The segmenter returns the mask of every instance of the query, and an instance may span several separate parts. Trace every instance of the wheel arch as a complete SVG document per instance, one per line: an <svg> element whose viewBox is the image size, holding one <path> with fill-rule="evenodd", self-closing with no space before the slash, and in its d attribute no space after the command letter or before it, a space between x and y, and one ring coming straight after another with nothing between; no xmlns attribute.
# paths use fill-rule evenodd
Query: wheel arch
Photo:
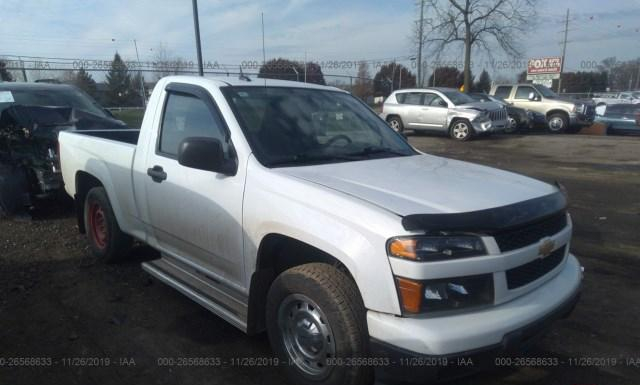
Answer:
<svg viewBox="0 0 640 385"><path fill-rule="evenodd" d="M324 263L330 265L343 272L358 286L352 273L346 265L337 258L315 246L308 243L280 233L269 233L263 237L258 248L255 270L251 277L249 296L249 301L247 321L247 334L255 334L266 329L265 313L266 309L266 301L269 288L278 275L289 268L310 263Z"/></svg>
<svg viewBox="0 0 640 385"><path fill-rule="evenodd" d="M555 114L561 114L565 116L567 120L568 123L569 121L569 112L563 109L555 108L556 109L549 110L545 115L547 122L551 116Z"/></svg>
<svg viewBox="0 0 640 385"><path fill-rule="evenodd" d="M77 171L75 179L75 186L76 190L74 198L75 211L76 213L79 232L83 234L86 233L86 226L84 218L84 204L87 195L90 190L95 187L104 187L104 185L96 176L84 171Z"/></svg>

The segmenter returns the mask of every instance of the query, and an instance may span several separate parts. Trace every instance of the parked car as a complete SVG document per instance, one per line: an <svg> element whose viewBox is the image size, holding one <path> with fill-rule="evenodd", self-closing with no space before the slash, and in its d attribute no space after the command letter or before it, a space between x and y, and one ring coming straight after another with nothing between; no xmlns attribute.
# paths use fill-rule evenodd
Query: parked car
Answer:
<svg viewBox="0 0 640 385"><path fill-rule="evenodd" d="M505 106L499 103L489 102L479 102L453 88L426 88L394 91L384 102L381 117L388 122L391 127L400 132L406 129L431 131L449 134L452 139L463 141L467 140L478 134L489 134L505 130L507 125L507 112Z"/></svg>
<svg viewBox="0 0 640 385"><path fill-rule="evenodd" d="M640 103L640 91L628 91L612 94L598 94L593 97L593 102L598 106L613 104L636 104Z"/></svg>
<svg viewBox="0 0 640 385"><path fill-rule="evenodd" d="M595 114L595 104L589 101L580 101L572 99L562 98L545 86L537 84L506 84L504 85L495 85L491 88L490 95L502 99L516 107L522 108L543 114L546 119L549 131L553 133L559 133L574 128L592 125Z"/></svg>
<svg viewBox="0 0 640 385"><path fill-rule="evenodd" d="M619 134L640 135L640 105L634 104L612 104L606 106L604 113L597 115L595 121L606 125L607 129L607 134Z"/></svg>
<svg viewBox="0 0 640 385"><path fill-rule="evenodd" d="M508 124L505 131L508 132L513 132L522 128L530 128L530 120L532 117L532 112L524 109L513 106L505 102L505 101L484 93L468 93L468 95L478 102L493 102L501 104L506 107L508 116Z"/></svg>
<svg viewBox="0 0 640 385"><path fill-rule="evenodd" d="M435 365L447 358L497 354L527 344L554 320L569 313L578 299L582 276L580 263L569 251L572 226L564 193L557 186L505 171L417 152L359 99L338 88L268 79L257 82L184 76L162 78L155 87L140 131L67 131L60 134L61 162L66 191L76 199L80 232L85 232L93 255L110 262L125 259L133 237L161 251L162 258L142 263L145 270L250 335L266 330L280 366L293 383L338 384L370 384L374 368L378 378L423 382L452 372L451 367L401 364L416 359L427 359Z"/></svg>
<svg viewBox="0 0 640 385"><path fill-rule="evenodd" d="M41 83L36 84L4 82L0 84L0 213L7 215L19 214L29 210L37 201L57 196L62 190L62 180L59 167L57 138L60 131L66 130L115 129L129 128L121 122L114 119L88 95L73 86Z"/></svg>

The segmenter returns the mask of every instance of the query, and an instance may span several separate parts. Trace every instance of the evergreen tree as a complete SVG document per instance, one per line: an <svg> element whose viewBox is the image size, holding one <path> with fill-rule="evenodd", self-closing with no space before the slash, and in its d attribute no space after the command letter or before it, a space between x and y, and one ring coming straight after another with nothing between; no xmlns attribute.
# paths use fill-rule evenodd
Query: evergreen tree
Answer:
<svg viewBox="0 0 640 385"><path fill-rule="evenodd" d="M96 82L88 72L83 69L85 68L80 68L75 74L72 81L74 85L82 90L94 98L96 97L97 91Z"/></svg>
<svg viewBox="0 0 640 385"><path fill-rule="evenodd" d="M6 62L1 60L0 61L0 81L13 81L13 78L11 74L6 68Z"/></svg>
<svg viewBox="0 0 640 385"><path fill-rule="evenodd" d="M111 107L124 106L131 106L134 102L138 95L132 87L132 80L126 65L117 52L116 52L109 71L106 76L106 83L107 87L106 94L106 104Z"/></svg>
<svg viewBox="0 0 640 385"><path fill-rule="evenodd" d="M491 86L491 80L490 76L486 70L483 70L480 75L478 81L474 83L474 87L473 91L478 92L485 93L489 93Z"/></svg>
<svg viewBox="0 0 640 385"><path fill-rule="evenodd" d="M388 96L391 92L392 88L391 86L393 83L393 90L404 88L412 88L416 86L416 76L407 68L401 64L393 62L388 64L382 65L374 77L374 94L379 95Z"/></svg>

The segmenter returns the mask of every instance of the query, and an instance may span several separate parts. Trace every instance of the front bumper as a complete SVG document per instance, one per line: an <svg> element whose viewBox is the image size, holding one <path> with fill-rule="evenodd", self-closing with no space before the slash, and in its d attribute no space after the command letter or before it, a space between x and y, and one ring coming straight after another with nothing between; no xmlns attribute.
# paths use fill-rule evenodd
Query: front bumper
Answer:
<svg viewBox="0 0 640 385"><path fill-rule="evenodd" d="M593 124L595 116L593 115L588 115L580 113L572 113L569 115L570 119L570 125L575 126L577 125L582 126L588 126Z"/></svg>
<svg viewBox="0 0 640 385"><path fill-rule="evenodd" d="M369 311L367 315L368 328L371 339L371 352L373 357L387 357L390 364L376 367L377 374L388 381L398 379L409 382L416 380L423 382L428 378L448 378L468 374L470 369L480 369L484 367L474 360L473 365L458 366L458 359L464 357L475 357L485 361L492 358L527 346L555 320L570 313L578 299L582 277L581 267L574 255L569 255L563 268L557 275L534 290L511 301L482 310L455 315L429 318L413 318L401 317Z"/></svg>

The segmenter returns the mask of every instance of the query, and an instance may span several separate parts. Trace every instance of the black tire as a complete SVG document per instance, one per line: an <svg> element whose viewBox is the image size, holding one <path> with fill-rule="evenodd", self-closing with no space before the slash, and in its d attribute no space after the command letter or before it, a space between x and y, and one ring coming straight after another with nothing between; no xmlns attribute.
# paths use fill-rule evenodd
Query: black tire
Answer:
<svg viewBox="0 0 640 385"><path fill-rule="evenodd" d="M107 263L114 263L123 260L128 254L133 242L133 238L122 232L118 224L116 219L105 189L102 187L94 187L88 193L85 200L84 209L84 218L88 242L92 253L99 259Z"/></svg>
<svg viewBox="0 0 640 385"><path fill-rule="evenodd" d="M474 130L471 124L468 120L464 119L457 119L452 122L449 129L449 134L452 139L459 141L467 141L471 139L474 134ZM463 124L467 128L465 129L461 128ZM462 135L463 132L466 132L466 135Z"/></svg>
<svg viewBox="0 0 640 385"><path fill-rule="evenodd" d="M569 120L566 114L560 113L553 113L548 118L548 128L549 132L556 134L562 133L569 128Z"/></svg>
<svg viewBox="0 0 640 385"><path fill-rule="evenodd" d="M340 365L337 361L349 358L366 357L368 353L368 332L366 324L366 312L359 292L354 282L344 273L330 265L321 263L311 263L290 268L279 275L269 289L266 310L267 329L272 348L279 358L286 363L284 371L292 384L319 385L358 385L371 384L373 380L373 369L369 366ZM300 352L305 343L287 344L287 341L301 341L306 342L316 349L306 349L317 354L317 360L312 358L308 361ZM300 324L308 325L307 320L322 320L321 324L311 322L311 326L300 332ZM317 318L305 317L309 312L316 312ZM308 373L316 368L320 373ZM297 325L296 329L290 328L291 323ZM299 360L296 364L296 356L305 358ZM316 340L315 344L307 342Z"/></svg>
<svg viewBox="0 0 640 385"><path fill-rule="evenodd" d="M404 126L402 121L400 117L398 116L392 116L387 119L387 121L390 127L391 127L395 130L400 133L404 133Z"/></svg>
<svg viewBox="0 0 640 385"><path fill-rule="evenodd" d="M508 121L509 127L505 129L506 134L507 133L512 133L517 132L521 124L519 118L516 116L509 115L508 117Z"/></svg>

